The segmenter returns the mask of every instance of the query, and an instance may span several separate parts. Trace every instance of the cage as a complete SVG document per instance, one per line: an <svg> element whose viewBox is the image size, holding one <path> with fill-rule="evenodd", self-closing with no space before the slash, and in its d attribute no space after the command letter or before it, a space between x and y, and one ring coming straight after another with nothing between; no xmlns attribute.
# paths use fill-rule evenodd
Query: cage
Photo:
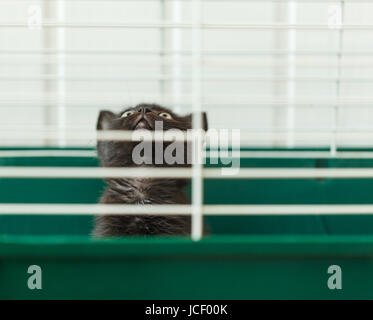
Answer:
<svg viewBox="0 0 373 320"><path fill-rule="evenodd" d="M371 39L373 26L370 21L373 4L365 0L319 1L297 0L282 1L270 0L141 0L43 0L1 0L0 9L0 299L349 299L372 298L373 274L373 158L371 124L373 99L371 95L373 49ZM118 111L141 102L155 102L170 107L179 114L207 112L211 130L226 130L232 134L229 145L212 144L197 153L207 160L188 169L150 169L145 175L167 177L179 174L191 177L191 205L134 208L130 206L109 207L119 213L165 214L175 211L193 216L191 237L124 237L112 239L97 239L90 236L94 215L106 213L109 205L97 204L104 187L103 177L144 174L138 169L99 168L95 149L96 139L104 138L95 128L99 110L110 108ZM43 270L42 288L33 290L28 287L29 267L35 265ZM342 269L343 289L329 286L332 266ZM239 159L238 172L224 175L222 170ZM202 236L202 224L210 225L209 235ZM193 125L198 128L202 124L197 120Z"/></svg>

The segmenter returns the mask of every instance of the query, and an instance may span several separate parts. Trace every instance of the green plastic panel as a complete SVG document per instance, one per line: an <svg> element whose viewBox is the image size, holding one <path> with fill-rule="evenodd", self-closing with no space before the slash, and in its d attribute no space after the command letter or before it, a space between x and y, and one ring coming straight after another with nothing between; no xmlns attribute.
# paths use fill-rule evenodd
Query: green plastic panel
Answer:
<svg viewBox="0 0 373 320"><path fill-rule="evenodd" d="M232 217L227 211L227 216L207 217L206 222L210 228L210 235L196 243L186 238L147 238L93 239L88 235L92 229L93 216L23 216L0 215L0 299L231 299L344 299L373 298L373 217L353 214L345 216L250 216ZM205 204L373 204L373 179L238 179L205 180ZM0 203L97 203L106 183L99 179L0 179ZM325 167L373 167L373 159L297 159L289 157L285 159L241 159L241 167L298 167L302 168ZM98 159L87 157L17 157L11 158L0 158L0 166L98 166ZM334 264L341 266L343 271L343 290L329 290L327 286L327 267ZM33 264L41 266L43 273L43 290L29 290L27 286L27 267Z"/></svg>

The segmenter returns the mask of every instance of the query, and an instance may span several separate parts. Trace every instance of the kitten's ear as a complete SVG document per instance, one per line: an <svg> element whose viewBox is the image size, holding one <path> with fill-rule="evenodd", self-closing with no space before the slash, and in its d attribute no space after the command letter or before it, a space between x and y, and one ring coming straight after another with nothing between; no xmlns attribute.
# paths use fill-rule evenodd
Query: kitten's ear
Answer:
<svg viewBox="0 0 373 320"><path fill-rule="evenodd" d="M100 111L97 123L97 130L106 130L110 128L110 122L118 116L112 112L107 110L104 110Z"/></svg>
<svg viewBox="0 0 373 320"><path fill-rule="evenodd" d="M202 112L202 129L205 131L209 130L208 129L208 125L207 116L206 112ZM188 119L192 124L192 114L189 115L185 117Z"/></svg>

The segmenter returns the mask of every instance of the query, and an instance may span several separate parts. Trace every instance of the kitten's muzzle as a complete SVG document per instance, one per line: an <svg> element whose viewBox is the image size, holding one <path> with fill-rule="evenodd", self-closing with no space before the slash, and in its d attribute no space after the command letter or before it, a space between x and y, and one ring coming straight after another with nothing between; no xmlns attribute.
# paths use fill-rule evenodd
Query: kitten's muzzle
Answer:
<svg viewBox="0 0 373 320"><path fill-rule="evenodd" d="M153 129L154 127L152 123L152 120L145 114L141 113L141 114L135 122L134 127L134 129Z"/></svg>

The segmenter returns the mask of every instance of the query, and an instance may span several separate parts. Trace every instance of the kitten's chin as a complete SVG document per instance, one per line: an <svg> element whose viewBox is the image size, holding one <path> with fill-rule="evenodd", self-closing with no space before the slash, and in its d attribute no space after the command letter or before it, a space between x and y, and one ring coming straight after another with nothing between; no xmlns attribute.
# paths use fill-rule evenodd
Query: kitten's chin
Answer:
<svg viewBox="0 0 373 320"><path fill-rule="evenodd" d="M152 128L152 127L146 119L141 119L136 125L134 129L146 129L151 130Z"/></svg>

